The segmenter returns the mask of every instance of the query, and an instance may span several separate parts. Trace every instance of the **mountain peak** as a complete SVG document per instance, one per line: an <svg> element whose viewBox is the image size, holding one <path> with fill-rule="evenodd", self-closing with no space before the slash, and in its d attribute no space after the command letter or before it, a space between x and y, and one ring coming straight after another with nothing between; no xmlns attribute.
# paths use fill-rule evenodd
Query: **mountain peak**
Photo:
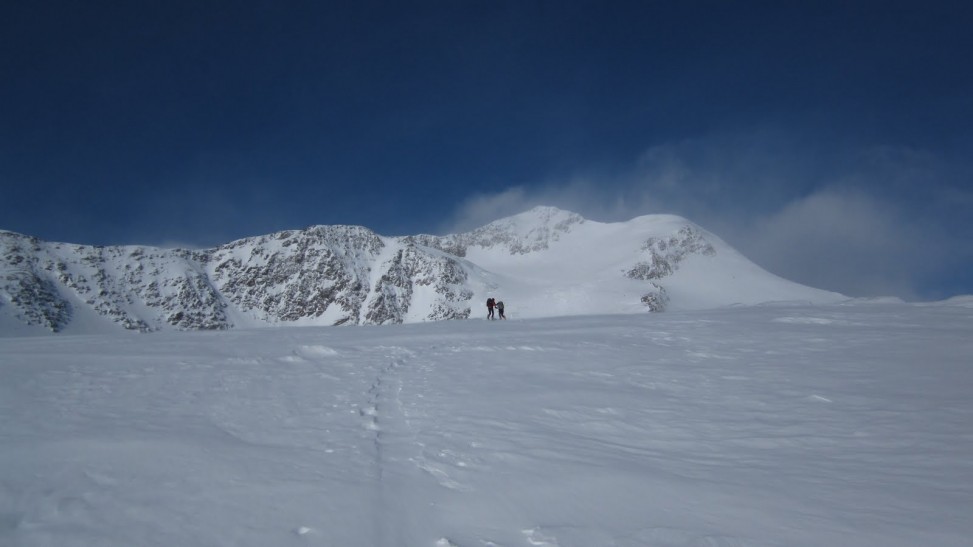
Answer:
<svg viewBox="0 0 973 547"><path fill-rule="evenodd" d="M507 248L511 254L524 254L548 248L551 243L558 240L562 235L570 232L572 228L585 222L583 217L575 213L548 206L539 206L524 212L492 222L471 232L455 236L461 247L477 246L485 248Z"/></svg>
<svg viewBox="0 0 973 547"><path fill-rule="evenodd" d="M505 224L510 224L515 223L521 225L531 224L540 225L552 225L564 222L572 223L579 223L585 221L584 217L576 213L551 206L536 206L524 212L494 221L492 224L500 223Z"/></svg>

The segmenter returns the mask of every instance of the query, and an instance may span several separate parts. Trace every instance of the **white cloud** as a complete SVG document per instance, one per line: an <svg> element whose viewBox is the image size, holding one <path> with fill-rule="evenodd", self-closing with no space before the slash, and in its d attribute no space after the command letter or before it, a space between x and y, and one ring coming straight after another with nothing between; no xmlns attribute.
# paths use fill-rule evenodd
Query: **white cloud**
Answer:
<svg viewBox="0 0 973 547"><path fill-rule="evenodd" d="M859 191L829 188L797 200L769 215L757 218L751 224L737 228L730 238L745 255L782 277L855 296L897 295L906 298L915 298L913 283L915 275L922 272L937 253L936 241L932 234L909 221L893 205Z"/></svg>
<svg viewBox="0 0 973 547"><path fill-rule="evenodd" d="M841 152L807 149L797 140L775 131L757 131L749 134L723 135L657 146L646 151L629 169L614 173L587 172L566 180L514 186L493 193L473 196L461 206L446 231L464 231L538 205L551 205L578 212L588 218L603 221L625 220L642 214L663 213L679 214L714 232L766 269L794 281L855 296L893 295L913 299L936 293L936 288L922 285L949 270L968 266L973 254L970 223L960 204L969 203L970 195L958 182L969 176L969 170L928 152L887 146Z"/></svg>
<svg viewBox="0 0 973 547"><path fill-rule="evenodd" d="M561 183L555 181L530 185L512 186L493 193L480 193L468 197L453 214L441 231L445 233L454 233L467 231L484 225L494 220L519 213L539 205L553 206L579 213L591 219L606 220L609 216L613 220L619 220L631 217L618 216L620 202L586 177L578 177Z"/></svg>
<svg viewBox="0 0 973 547"><path fill-rule="evenodd" d="M471 230L489 223L495 220L521 212L534 205L533 198L528 197L524 187L511 187L496 193L488 194L477 194L467 198L464 202L448 221L443 231L449 233L459 233Z"/></svg>

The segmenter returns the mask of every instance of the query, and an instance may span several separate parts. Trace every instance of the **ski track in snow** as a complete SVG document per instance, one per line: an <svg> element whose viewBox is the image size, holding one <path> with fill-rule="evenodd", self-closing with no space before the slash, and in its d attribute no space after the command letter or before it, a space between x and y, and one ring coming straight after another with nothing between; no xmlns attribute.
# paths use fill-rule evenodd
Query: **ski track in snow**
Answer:
<svg viewBox="0 0 973 547"><path fill-rule="evenodd" d="M0 339L0 546L126 545L597 546L715 547L853 545L859 546L966 545L973 534L972 404L968 395L973 316L967 308L896 305L745 308L648 316L587 317L505 322L468 321L392 327L281 329L208 333Z"/></svg>

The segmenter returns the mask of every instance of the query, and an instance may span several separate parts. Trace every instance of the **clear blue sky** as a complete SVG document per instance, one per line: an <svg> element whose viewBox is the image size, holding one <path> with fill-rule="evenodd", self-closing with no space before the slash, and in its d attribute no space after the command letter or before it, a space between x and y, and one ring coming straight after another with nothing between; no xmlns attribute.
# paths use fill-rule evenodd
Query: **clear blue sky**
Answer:
<svg viewBox="0 0 973 547"><path fill-rule="evenodd" d="M606 222L657 212L681 214L718 234L760 264L784 277L853 295L893 295L928 299L973 292L973 8L969 2L846 1L800 2L366 2L97 2L5 2L0 11L0 227L46 239L91 244L215 245L229 240L315 224L360 224L383 234L439 233L470 227L540 204L557 205Z"/></svg>

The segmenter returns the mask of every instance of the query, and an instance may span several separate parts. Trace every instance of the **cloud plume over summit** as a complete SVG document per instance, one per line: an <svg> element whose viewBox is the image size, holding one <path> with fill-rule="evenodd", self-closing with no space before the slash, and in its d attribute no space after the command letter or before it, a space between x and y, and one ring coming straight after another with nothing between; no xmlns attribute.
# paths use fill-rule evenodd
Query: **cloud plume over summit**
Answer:
<svg viewBox="0 0 973 547"><path fill-rule="evenodd" d="M594 170L528 184L514 184L499 191L470 196L457 211L444 230L461 229L543 204L577 211L588 218L613 221L654 213L676 213L711 229L768 270L798 282L857 296L898 296L908 299L934 299L950 296L949 283L939 282L973 259L973 235L961 220L973 203L973 192L964 189L963 180L973 180L973 168L955 158L903 147L872 147L843 150L814 148L782 131L761 130L660 145L646 150L624 170ZM935 291L925 287L939 285Z"/></svg>

